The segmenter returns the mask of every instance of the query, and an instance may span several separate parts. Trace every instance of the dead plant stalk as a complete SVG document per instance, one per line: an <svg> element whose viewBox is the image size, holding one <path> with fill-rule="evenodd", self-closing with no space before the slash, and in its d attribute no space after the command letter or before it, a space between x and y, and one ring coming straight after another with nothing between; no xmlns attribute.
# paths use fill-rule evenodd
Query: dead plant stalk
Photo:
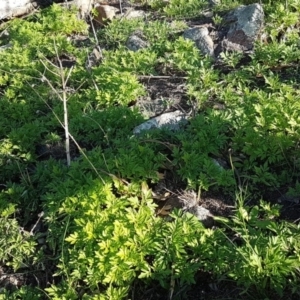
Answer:
<svg viewBox="0 0 300 300"><path fill-rule="evenodd" d="M54 47L56 54L57 59L59 66L57 66L48 60L49 63L56 68L58 68L58 73L56 73L50 70L46 64L41 60L41 62L48 71L59 77L60 77L62 89L62 95L58 92L47 78L43 75L42 81L46 81L49 86L52 90L58 97L63 103L64 117L65 140L66 155L67 161L67 166L69 167L71 163L70 150L70 138L68 122L68 114L67 103L68 99L67 94L67 84L73 69L73 65L70 69L66 77L65 76L64 67L63 69L62 63L59 57L56 45L54 42Z"/></svg>

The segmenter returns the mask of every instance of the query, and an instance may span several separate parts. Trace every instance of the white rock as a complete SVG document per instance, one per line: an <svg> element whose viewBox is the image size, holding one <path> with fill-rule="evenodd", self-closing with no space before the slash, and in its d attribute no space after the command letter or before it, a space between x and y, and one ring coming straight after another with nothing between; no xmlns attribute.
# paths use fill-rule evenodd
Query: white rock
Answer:
<svg viewBox="0 0 300 300"><path fill-rule="evenodd" d="M80 13L81 14L79 14L81 18L85 19L87 16L91 11L93 2L95 2L92 0L74 0L73 5L77 6Z"/></svg>
<svg viewBox="0 0 300 300"><path fill-rule="evenodd" d="M0 20L3 19L11 18L23 15L30 12L30 11L34 10L34 9L36 5L36 0L0 0Z"/></svg>
<svg viewBox="0 0 300 300"><path fill-rule="evenodd" d="M144 11L138 10L131 10L127 12L126 13L124 16L125 19L132 19L141 18L145 18L146 15Z"/></svg>

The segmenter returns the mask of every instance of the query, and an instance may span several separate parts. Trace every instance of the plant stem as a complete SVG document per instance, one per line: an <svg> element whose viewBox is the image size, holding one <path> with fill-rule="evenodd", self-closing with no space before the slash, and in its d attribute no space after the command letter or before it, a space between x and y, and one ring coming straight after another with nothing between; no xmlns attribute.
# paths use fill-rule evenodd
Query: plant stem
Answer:
<svg viewBox="0 0 300 300"><path fill-rule="evenodd" d="M63 101L64 115L65 139L66 151L67 163L68 167L69 167L71 163L70 150L69 132L68 123L68 118L67 101L67 97L65 87L63 89Z"/></svg>

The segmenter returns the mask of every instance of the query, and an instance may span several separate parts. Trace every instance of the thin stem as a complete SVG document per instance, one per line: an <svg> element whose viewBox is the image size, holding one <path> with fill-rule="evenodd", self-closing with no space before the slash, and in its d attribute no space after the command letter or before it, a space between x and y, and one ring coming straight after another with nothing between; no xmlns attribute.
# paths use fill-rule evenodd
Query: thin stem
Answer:
<svg viewBox="0 0 300 300"><path fill-rule="evenodd" d="M67 79L65 79L65 75L61 60L59 57L58 52L55 41L54 42L54 47L59 64L60 76L62 85L63 93L62 98L63 102L64 118L65 140L66 154L67 161L67 165L69 168L71 163L70 148L69 131L68 122L68 118L67 99L67 82L73 69L73 65L71 68L68 74Z"/></svg>

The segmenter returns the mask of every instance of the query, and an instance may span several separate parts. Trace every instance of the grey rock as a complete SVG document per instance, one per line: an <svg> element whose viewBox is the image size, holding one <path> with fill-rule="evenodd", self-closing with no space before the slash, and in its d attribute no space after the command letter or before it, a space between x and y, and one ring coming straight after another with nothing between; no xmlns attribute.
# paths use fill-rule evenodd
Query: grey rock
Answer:
<svg viewBox="0 0 300 300"><path fill-rule="evenodd" d="M206 10L208 11L205 11L201 14L205 17L207 18L211 18L215 15L214 14L211 10Z"/></svg>
<svg viewBox="0 0 300 300"><path fill-rule="evenodd" d="M193 27L195 28L186 29L183 34L183 36L185 39L189 39L193 41L196 41L204 36L208 35L208 29L205 27Z"/></svg>
<svg viewBox="0 0 300 300"><path fill-rule="evenodd" d="M137 51L141 49L147 48L149 45L149 43L136 34L132 34L128 39L126 43L126 47L130 50L133 51Z"/></svg>
<svg viewBox="0 0 300 300"><path fill-rule="evenodd" d="M86 68L89 70L93 67L99 65L99 64L103 58L101 48L97 46L93 48L93 50L88 56L87 60L85 64Z"/></svg>
<svg viewBox="0 0 300 300"><path fill-rule="evenodd" d="M214 44L212 39L209 35L209 31L208 31L207 27L196 27L194 28L185 30L183 36L187 39L194 41L197 47L201 52L201 53L205 55L209 55L210 57L214 57Z"/></svg>
<svg viewBox="0 0 300 300"><path fill-rule="evenodd" d="M148 130L155 128L167 128L173 130L179 130L181 125L185 124L187 121L188 116L178 110L177 111L161 114L163 115L158 116L147 121L134 128L133 132L134 134L138 134L143 131Z"/></svg>
<svg viewBox="0 0 300 300"><path fill-rule="evenodd" d="M254 45L254 41L257 39L258 35L262 29L264 21L264 14L263 9L261 5L257 3L246 6L241 6L230 12L225 18L225 22L229 24L229 29L226 37L228 41L234 44L238 44L248 50L252 49Z"/></svg>
<svg viewBox="0 0 300 300"><path fill-rule="evenodd" d="M196 45L199 50L205 55L207 55L213 58L214 58L214 44L210 36L208 35L206 35L200 38L200 39L196 41Z"/></svg>

